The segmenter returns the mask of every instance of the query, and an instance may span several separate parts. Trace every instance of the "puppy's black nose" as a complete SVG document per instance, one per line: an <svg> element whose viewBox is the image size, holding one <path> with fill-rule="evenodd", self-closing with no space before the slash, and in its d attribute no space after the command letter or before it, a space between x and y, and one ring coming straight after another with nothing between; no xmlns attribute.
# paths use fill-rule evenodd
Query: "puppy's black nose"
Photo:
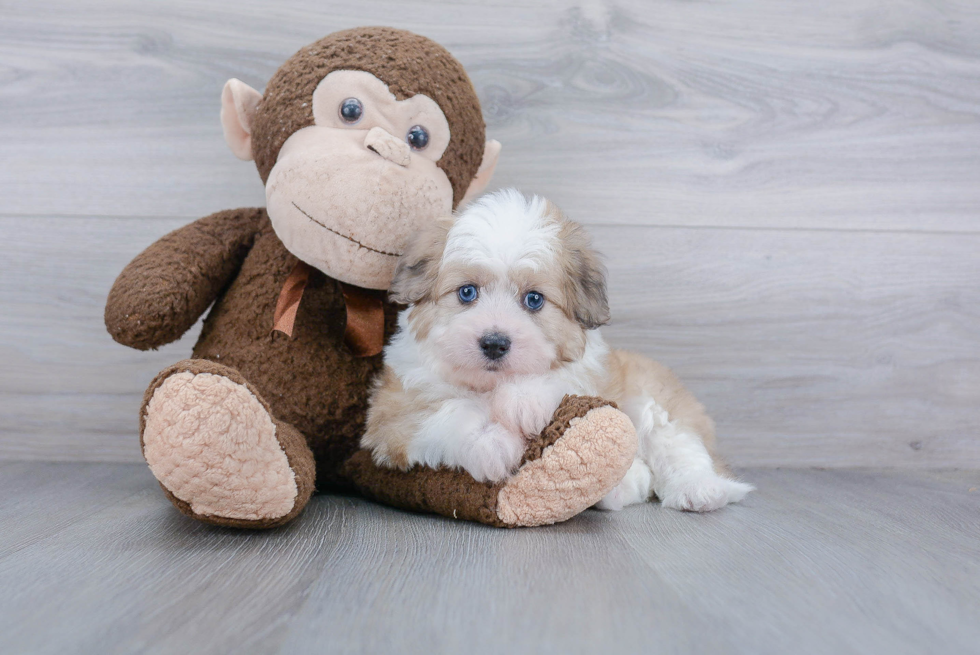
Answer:
<svg viewBox="0 0 980 655"><path fill-rule="evenodd" d="M485 357L490 360L498 360L506 355L511 345L511 340L505 335L496 332L483 335L479 342L481 348Z"/></svg>

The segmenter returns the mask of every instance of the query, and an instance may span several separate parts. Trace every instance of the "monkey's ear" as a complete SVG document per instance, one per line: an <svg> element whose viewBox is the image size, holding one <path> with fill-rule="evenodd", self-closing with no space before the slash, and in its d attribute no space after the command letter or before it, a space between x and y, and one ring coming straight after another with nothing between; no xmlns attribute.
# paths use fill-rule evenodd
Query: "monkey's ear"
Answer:
<svg viewBox="0 0 980 655"><path fill-rule="evenodd" d="M240 80L233 78L226 82L222 92L221 109L221 121L226 142L232 151L239 159L247 161L253 159L251 147L251 125L257 105L262 98L260 93Z"/></svg>
<svg viewBox="0 0 980 655"><path fill-rule="evenodd" d="M481 194L488 185L496 167L501 149L501 144L495 140L487 140L481 164L474 178L472 179L464 196L460 203L460 208Z"/></svg>

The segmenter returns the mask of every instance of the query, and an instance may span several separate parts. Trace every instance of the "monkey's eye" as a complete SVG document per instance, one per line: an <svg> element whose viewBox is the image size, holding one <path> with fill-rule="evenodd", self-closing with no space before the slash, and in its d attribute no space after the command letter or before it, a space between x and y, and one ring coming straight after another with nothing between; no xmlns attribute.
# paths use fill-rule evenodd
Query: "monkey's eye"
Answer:
<svg viewBox="0 0 980 655"><path fill-rule="evenodd" d="M363 104L357 99L352 97L343 100L339 108L339 113L342 120L347 123L352 124L356 123L361 119L363 112Z"/></svg>
<svg viewBox="0 0 980 655"><path fill-rule="evenodd" d="M419 125L415 125L409 129L406 138L407 141L413 150L421 151L427 147L429 140L429 134L425 128Z"/></svg>
<svg viewBox="0 0 980 655"><path fill-rule="evenodd" d="M461 286L457 291L457 294L460 301L465 304L468 304L476 300L478 294L478 290L476 286L471 284Z"/></svg>
<svg viewBox="0 0 980 655"><path fill-rule="evenodd" d="M537 311L541 309L545 301L544 295L536 291L531 291L526 293L523 300L525 306L532 311Z"/></svg>

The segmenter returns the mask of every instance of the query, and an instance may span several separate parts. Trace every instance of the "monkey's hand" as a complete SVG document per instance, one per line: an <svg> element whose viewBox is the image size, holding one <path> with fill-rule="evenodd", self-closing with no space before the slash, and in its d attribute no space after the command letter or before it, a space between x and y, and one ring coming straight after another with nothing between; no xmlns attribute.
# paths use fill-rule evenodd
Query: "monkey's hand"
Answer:
<svg viewBox="0 0 980 655"><path fill-rule="evenodd" d="M151 245L126 266L116 280L108 296L104 317L108 332L118 343L142 350L154 349L178 339L191 327L238 271L253 242L264 214L260 208L244 208L215 213L169 233Z"/></svg>

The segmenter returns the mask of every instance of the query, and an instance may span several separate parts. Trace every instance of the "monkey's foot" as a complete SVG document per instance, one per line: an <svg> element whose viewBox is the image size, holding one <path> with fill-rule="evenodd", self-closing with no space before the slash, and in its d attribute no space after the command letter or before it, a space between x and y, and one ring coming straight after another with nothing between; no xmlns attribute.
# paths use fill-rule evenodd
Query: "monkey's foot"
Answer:
<svg viewBox="0 0 980 655"><path fill-rule="evenodd" d="M363 493L393 506L485 523L500 527L539 526L565 521L595 504L620 482L630 466L638 448L635 430L628 417L606 401L596 398L567 396L555 413L551 423L528 447L522 464L515 476L495 484L477 482L465 472L447 468L433 469L417 466L407 471L377 467L368 450L360 450L347 462L346 471Z"/></svg>
<svg viewBox="0 0 980 655"><path fill-rule="evenodd" d="M268 528L287 522L302 510L313 491L315 471L312 455L303 437L294 427L273 418L267 405L235 369L204 360L185 360L161 372L147 390L141 415L141 443L146 461L170 499L181 512L208 523L233 527Z"/></svg>
<svg viewBox="0 0 980 655"><path fill-rule="evenodd" d="M525 456L526 462L513 477L504 484L498 493L496 513L505 524L512 526L532 526L550 524L566 520L595 504L620 482L628 470L638 449L637 437L632 423L627 416L601 399L569 396L556 411L552 421Z"/></svg>

